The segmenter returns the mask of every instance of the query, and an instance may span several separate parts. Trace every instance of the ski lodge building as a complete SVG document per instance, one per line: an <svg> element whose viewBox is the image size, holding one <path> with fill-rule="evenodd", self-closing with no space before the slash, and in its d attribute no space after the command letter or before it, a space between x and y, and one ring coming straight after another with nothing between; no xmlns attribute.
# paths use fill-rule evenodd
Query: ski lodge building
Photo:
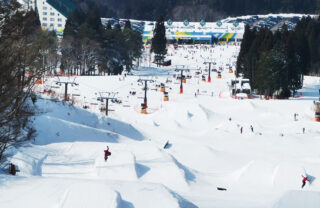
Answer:
<svg viewBox="0 0 320 208"><path fill-rule="evenodd" d="M55 31L57 35L63 35L64 27L65 29L65 24L67 19L75 9L76 7L74 4L71 0L20 0L20 3L27 9L37 9L39 16L41 24L42 29L45 30Z"/></svg>
<svg viewBox="0 0 320 208"><path fill-rule="evenodd" d="M229 41L237 42L241 42L243 37L245 24L236 22L230 23L222 23L221 21L215 22L206 23L201 25L200 22L190 22L184 21L186 22L172 22L169 26L168 22L165 22L166 32L166 38L171 42L182 42L199 43L203 43L210 44L214 42L231 42ZM146 42L151 39L152 39L153 35L153 31L155 27L156 22L146 22L143 34L143 41Z"/></svg>
<svg viewBox="0 0 320 208"><path fill-rule="evenodd" d="M169 42L205 43L210 44L215 41L224 42L241 42L244 34L244 30L245 24L237 21L227 23L223 23L220 21L216 22L204 23L200 24L200 22L190 22L186 21L182 22L169 22L165 22L166 32L166 37ZM152 21L148 21L130 20L132 28L142 33L143 38L143 42L147 43L147 42L151 40L153 36L153 31L155 27L156 22ZM119 23L121 27L124 27L126 19L105 18L101 18L102 23L105 27L109 21L113 25Z"/></svg>

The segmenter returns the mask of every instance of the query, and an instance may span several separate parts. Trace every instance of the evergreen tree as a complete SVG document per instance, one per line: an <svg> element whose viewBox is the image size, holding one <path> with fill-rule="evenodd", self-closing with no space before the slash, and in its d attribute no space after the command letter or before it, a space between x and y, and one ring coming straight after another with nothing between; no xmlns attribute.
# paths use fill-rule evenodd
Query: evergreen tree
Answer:
<svg viewBox="0 0 320 208"><path fill-rule="evenodd" d="M143 44L142 39L142 34L137 31L132 30L130 21L128 20L125 25L123 32L127 54L125 61L125 65L127 70L130 71L130 68L131 70L133 64L132 62L136 59L140 57L142 53Z"/></svg>
<svg viewBox="0 0 320 208"><path fill-rule="evenodd" d="M102 53L103 55L102 60L104 67L106 67L108 75L109 74L119 74L122 72L123 68L123 60L125 59L126 51L124 37L119 24L116 24L112 30L106 30L103 35L102 48Z"/></svg>
<svg viewBox="0 0 320 208"><path fill-rule="evenodd" d="M130 20L127 20L125 24L124 29L130 29L131 31L132 27L131 29L131 24Z"/></svg>
<svg viewBox="0 0 320 208"><path fill-rule="evenodd" d="M90 9L86 17L85 21L87 29L88 34L87 32L86 38L87 36L89 39L98 40L101 38L101 33L102 35L103 28L99 12L99 8L98 8L95 6L94 8Z"/></svg>
<svg viewBox="0 0 320 208"><path fill-rule="evenodd" d="M241 43L241 48L238 56L237 63L236 71L236 75L239 76L239 73L244 73L246 69L245 64L246 66L247 53L249 52L250 48L251 45L255 37L255 29L251 30L248 24L247 26L246 24L243 39Z"/></svg>
<svg viewBox="0 0 320 208"><path fill-rule="evenodd" d="M122 31L121 30L121 27L119 23L117 23L116 25L115 23L113 30L117 31L118 32Z"/></svg>
<svg viewBox="0 0 320 208"><path fill-rule="evenodd" d="M158 64L164 60L164 57L166 53L166 30L164 25L164 21L163 17L161 17L157 20L155 28L153 32L153 36L152 40L151 51L155 53L155 60L157 64Z"/></svg>
<svg viewBox="0 0 320 208"><path fill-rule="evenodd" d="M107 30L111 30L112 29L112 25L110 21L108 21L106 28Z"/></svg>
<svg viewBox="0 0 320 208"><path fill-rule="evenodd" d="M264 58L260 59L259 60L257 64L257 70L255 75L256 85L256 89L258 89L259 93L263 94L266 96L272 96L274 92L281 89L281 86L283 86L282 81L283 76L281 76L287 72L284 71L288 68L287 67L284 63L286 63L285 56L281 47L283 46L277 46L277 48L263 53Z"/></svg>
<svg viewBox="0 0 320 208"><path fill-rule="evenodd" d="M69 36L74 37L72 38L77 38L79 34L77 33L79 32L78 29L82 23L83 24L85 21L85 14L80 10L77 9L73 11L71 15L67 20L65 26L64 32L63 35L64 37Z"/></svg>

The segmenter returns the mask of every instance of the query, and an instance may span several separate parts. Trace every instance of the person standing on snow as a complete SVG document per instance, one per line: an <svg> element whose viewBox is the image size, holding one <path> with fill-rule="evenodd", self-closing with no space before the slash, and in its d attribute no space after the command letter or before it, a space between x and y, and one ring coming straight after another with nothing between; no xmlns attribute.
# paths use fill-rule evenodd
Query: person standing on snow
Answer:
<svg viewBox="0 0 320 208"><path fill-rule="evenodd" d="M243 131L243 127L241 126L240 131L241 135Z"/></svg>
<svg viewBox="0 0 320 208"><path fill-rule="evenodd" d="M250 128L253 134L254 131L253 126L251 125L250 124Z"/></svg>
<svg viewBox="0 0 320 208"><path fill-rule="evenodd" d="M303 177L302 182L302 187L301 187L302 189L305 185L307 180L308 181L309 181L307 176L303 176L302 174L302 179Z"/></svg>
<svg viewBox="0 0 320 208"><path fill-rule="evenodd" d="M110 157L111 153L111 151L110 153L109 148L107 145L107 150L104 150L104 158L106 162L108 158L109 155Z"/></svg>

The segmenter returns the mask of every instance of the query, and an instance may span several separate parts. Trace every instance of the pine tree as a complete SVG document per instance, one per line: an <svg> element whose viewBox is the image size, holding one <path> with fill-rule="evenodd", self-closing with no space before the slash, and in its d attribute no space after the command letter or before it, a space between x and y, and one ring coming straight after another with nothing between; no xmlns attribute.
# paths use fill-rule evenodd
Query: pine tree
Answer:
<svg viewBox="0 0 320 208"><path fill-rule="evenodd" d="M240 73L244 73L246 69L245 68L246 63L247 55L250 49L250 47L255 37L255 29L251 30L249 25L246 25L244 34L243 39L241 43L241 48L238 56L237 63L236 71L236 75L239 76Z"/></svg>
<svg viewBox="0 0 320 208"><path fill-rule="evenodd" d="M115 23L113 30L119 32L121 32L121 27L119 23L117 23L116 25Z"/></svg>
<svg viewBox="0 0 320 208"><path fill-rule="evenodd" d="M276 48L269 51L263 53L263 58L258 61L257 66L257 70L255 75L256 85L257 90L258 89L259 93L263 94L266 96L272 96L275 91L280 90L282 85L283 87L282 80L283 76L281 75L285 74L285 70L287 69L286 63L285 56L283 52L282 46L277 46Z"/></svg>
<svg viewBox="0 0 320 208"><path fill-rule="evenodd" d="M85 14L80 10L77 9L73 11L71 15L67 20L65 26L64 32L63 35L64 37L69 36L73 37L74 38L78 38L78 28L81 27L79 26L85 22Z"/></svg>
<svg viewBox="0 0 320 208"><path fill-rule="evenodd" d="M131 29L131 24L130 20L127 20L125 23L124 29L130 29L131 31L132 27Z"/></svg>
<svg viewBox="0 0 320 208"><path fill-rule="evenodd" d="M164 57L166 53L166 32L164 24L164 20L163 17L161 17L157 20L155 28L153 32L153 36L152 40L151 51L155 53L155 60L157 64L158 64L164 60Z"/></svg>
<svg viewBox="0 0 320 208"><path fill-rule="evenodd" d="M110 21L108 21L106 28L108 30L112 30L112 25Z"/></svg>
<svg viewBox="0 0 320 208"><path fill-rule="evenodd" d="M125 65L127 70L130 71L132 67L133 63L133 61L141 56L142 52L143 43L142 40L142 34L137 31L132 30L131 28L131 24L129 20L127 20L124 28L123 32L125 43L126 51L127 53L125 61Z"/></svg>

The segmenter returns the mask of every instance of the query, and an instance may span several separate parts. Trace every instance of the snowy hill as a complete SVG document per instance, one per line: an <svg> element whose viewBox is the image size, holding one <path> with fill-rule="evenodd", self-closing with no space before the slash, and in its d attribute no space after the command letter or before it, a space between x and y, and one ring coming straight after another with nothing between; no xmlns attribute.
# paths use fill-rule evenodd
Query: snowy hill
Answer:
<svg viewBox="0 0 320 208"><path fill-rule="evenodd" d="M186 74L192 76L183 87L184 93L179 93L180 81L174 78L175 67L157 69L145 58L140 69L127 76L91 77L82 76L75 79L79 86L69 88L69 94L74 100L74 105L53 100L45 91L51 90L63 98L64 88L55 86L56 77L47 77L44 84L37 87L37 91L42 93L36 104L42 113L35 117L35 126L38 134L34 142L18 149L12 149L10 161L20 167L16 177L0 173L0 208L27 207L86 207L139 208L159 207L174 208L193 208L268 207L272 208L319 207L320 143L320 124L313 121L313 100L317 100L320 78L305 77L302 97L288 100L273 100L251 99L238 100L231 99L228 84L235 75L228 72L227 64L234 65L240 46L230 46L169 48L169 57L174 65L185 64L194 69ZM112 91L118 92L117 98L123 103L110 103L109 117L99 110L106 105L97 100L99 92ZM141 114L140 109L144 93L137 79L146 77L156 81L148 85L148 115ZM211 73L212 83L203 82L201 75L208 76L202 61L209 59L216 61L214 68L222 67L222 78L218 80L216 71ZM311 185L308 184L301 190L301 175L304 171L316 178ZM163 101L163 94L156 85L165 83L170 102ZM108 145L112 154L106 163L103 157L104 151ZM298 121L294 121L294 113L298 113ZM226 188L226 191L218 191L217 187ZM75 78L61 77L61 81ZM131 95L129 91L135 91L137 95ZM243 126L243 134L239 133ZM168 140L167 148L163 148ZM303 126L307 131L302 132Z"/></svg>

